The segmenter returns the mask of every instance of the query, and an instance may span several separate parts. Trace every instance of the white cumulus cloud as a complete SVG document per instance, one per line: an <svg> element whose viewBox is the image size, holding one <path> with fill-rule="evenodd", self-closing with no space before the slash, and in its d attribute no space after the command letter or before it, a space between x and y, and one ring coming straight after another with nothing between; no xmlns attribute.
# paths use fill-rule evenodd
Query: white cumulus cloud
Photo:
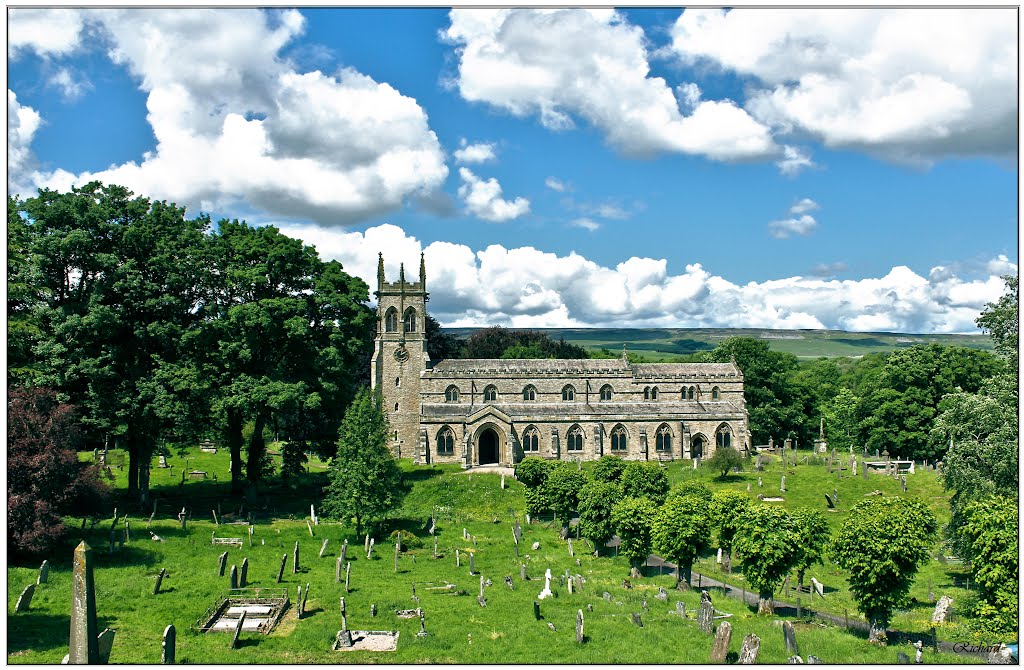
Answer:
<svg viewBox="0 0 1024 670"><path fill-rule="evenodd" d="M15 93L9 89L7 90L8 104L7 124L8 130L7 151L8 187L11 192L22 191L22 195L31 195L30 190L25 181L34 164L35 160L30 148L32 140L42 121L41 117L37 111L30 107L21 105L18 101Z"/></svg>
<svg viewBox="0 0 1024 670"><path fill-rule="evenodd" d="M815 136L831 147L860 150L897 161L926 163L949 156L1015 156L1017 145L1017 10L1013 8L869 8L843 9L802 7L790 9L748 8L735 10L687 9L672 27L672 50L686 65L712 65L752 79L745 108L755 119L779 133L798 132ZM799 165L791 160L780 165L784 172Z"/></svg>
<svg viewBox="0 0 1024 670"><path fill-rule="evenodd" d="M405 263L407 278L416 276L420 252L425 253L431 313L447 326L576 327L702 327L825 328L858 331L882 330L918 333L978 332L974 321L987 302L997 300L1005 288L997 274L970 278L938 266L924 278L905 266L896 266L884 276L845 280L791 277L740 285L707 272L699 262L689 263L680 274L669 273L667 260L632 257L608 268L575 253L562 256L532 247L508 248L496 244L476 251L465 245L439 241L425 245L393 224L372 227L363 232L347 232L310 225L282 225L284 232L316 245L322 256L339 259L348 270L375 287L377 254L383 251L389 280L397 277L399 263ZM1017 269L1004 255L993 259L993 270ZM839 264L826 269L841 271Z"/></svg>
<svg viewBox="0 0 1024 670"><path fill-rule="evenodd" d="M489 162L495 160L496 156L493 143L478 143L470 144L463 138L460 144L460 148L454 151L454 156L457 162L465 164L477 164Z"/></svg>
<svg viewBox="0 0 1024 670"><path fill-rule="evenodd" d="M628 156L645 156L665 151L699 155L722 161L776 157L781 151L771 138L769 129L730 100L696 100L699 90L683 87L682 94L690 103L685 116L673 91L663 78L651 76L643 30L628 23L612 9L453 9L450 14L450 25L442 36L457 48L459 63L455 84L464 99L489 105L521 117L536 115L544 126L555 131L573 128L578 117L602 132L608 143Z"/></svg>
<svg viewBox="0 0 1024 670"><path fill-rule="evenodd" d="M530 203L528 199L521 197L517 197L513 200L506 200L502 198L502 188L495 178L484 179L478 178L469 168L459 168L459 175L463 182L458 189L458 194L463 200L468 211L472 214L484 220L492 222L505 222L527 214L530 210Z"/></svg>
<svg viewBox="0 0 1024 670"><path fill-rule="evenodd" d="M327 224L347 224L401 207L407 199L428 198L440 188L448 173L442 149L418 101L349 67L333 73L297 71L280 51L304 31L304 18L296 10L180 9L98 9L81 14L106 42L111 60L126 67L147 95L147 118L156 139L156 147L138 160L75 176L63 171L35 175L38 184L61 188L95 179L121 184L146 195L170 199L194 209L223 209L242 203L273 216L303 218ZM11 32L22 28L14 17Z"/></svg>
<svg viewBox="0 0 1024 670"><path fill-rule="evenodd" d="M820 206L810 198L804 198L789 208L790 218L773 221L768 224L769 234L778 239L785 239L793 235L806 236L811 234L818 226L818 221L807 212L818 210Z"/></svg>
<svg viewBox="0 0 1024 670"><path fill-rule="evenodd" d="M26 52L34 52L44 57L62 56L73 52L80 45L80 34L85 24L80 10L72 8L47 9L33 8L8 8L8 57L14 59Z"/></svg>

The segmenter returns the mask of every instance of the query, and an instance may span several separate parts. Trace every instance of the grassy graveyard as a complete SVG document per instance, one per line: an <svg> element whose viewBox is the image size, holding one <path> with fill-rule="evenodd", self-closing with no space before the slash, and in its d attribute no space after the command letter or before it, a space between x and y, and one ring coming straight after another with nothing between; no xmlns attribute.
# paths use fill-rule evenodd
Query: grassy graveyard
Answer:
<svg viewBox="0 0 1024 670"><path fill-rule="evenodd" d="M302 493L324 483L325 463L310 462L310 473L292 487L272 488L260 496L251 547L245 522L234 518L238 503L228 504L229 468L227 453L205 454L196 449L169 459L174 472L153 468L152 490L160 501L150 529L165 541L153 541L147 529L149 511L130 510L131 538L120 551L108 552L112 515L79 533L81 519L68 519L75 537L92 545L99 627L117 630L110 663L159 663L162 631L171 622L177 627L177 661L187 663L708 663L713 638L701 632L693 616L700 603L699 591L674 592L674 577L651 569L628 590L622 584L630 569L623 557L594 557L585 540L574 540L574 557L553 523L523 524L519 560L515 558L512 527L525 509L523 487L509 476L502 490L499 474L464 474L455 467L418 468L403 462L410 490L390 529L408 531L396 569L394 539L382 533L369 560L353 529L324 520L310 532L307 526L311 496ZM12 663L58 663L67 651L71 601L71 551L50 558L49 581L37 587L29 612L13 613L23 586L36 581L39 565L8 565L8 660ZM759 474L751 466L722 482L706 467L695 472L682 462L668 465L672 482L697 476L711 485L784 497L786 506L826 508L823 494L838 489L839 503L828 519L837 526L855 502L873 490L900 496L900 482L878 475L836 478L825 465L806 463L785 469L775 459ZM238 649L231 649L231 633L199 633L192 628L218 597L228 594L228 571L248 557L248 588L287 590L292 603L271 635L243 632ZM913 659L914 649L907 643L881 648L867 643L865 636L817 620L793 620L801 656L816 655L827 663L893 663L901 650ZM787 657L779 617L760 617L738 600L712 592L715 608L728 614L733 631L730 652L737 653L747 633L761 637L759 663L784 663ZM919 574L911 593L921 605L895 615L892 627L909 632L929 631L928 579L935 594L962 598L965 593L952 585L959 568L933 561ZM331 652L331 645L340 626L339 600L345 596L349 629L401 631L396 652ZM814 609L857 616L841 573L827 564L808 571L827 586L826 598L814 598ZM926 500L943 523L949 515L947 502L934 472L910 475L907 494ZM345 538L351 563L350 591L336 581L336 562ZM544 569L551 569L553 597L540 602L541 621L535 618L533 602L544 587ZM423 607L427 637L418 637L420 619L396 617L395 610ZM925 649L925 663L980 660ZM299 621L295 604L297 588L310 584L305 615ZM573 594L558 580L567 571L586 580ZM243 538L241 549L211 544L213 536ZM194 515L184 531L175 516L185 503ZM576 611L583 610L585 641L576 643ZM715 559L707 556L694 569L714 575ZM436 517L437 559L428 529L430 516ZM206 479L180 478L185 469L207 471ZM218 576L218 555L228 550L226 575ZM485 608L478 603L481 574L493 584L484 588ZM161 568L168 570L159 594L152 592ZM676 601L684 602L691 618L685 620L676 614ZM299 572L293 572L293 546L300 544ZM956 623L939 635L958 642ZM125 473L114 468L115 486L125 486ZM669 590L667 603L655 598L659 586ZM288 557L281 584L276 579L284 554ZM222 501L218 526L210 513ZM786 473L786 493L778 492L781 474ZM520 564L525 564L529 581L520 580ZM640 613L642 629L631 620L631 613ZM329 540L323 557L318 556L324 539ZM469 555L478 574L469 574ZM738 574L725 579L739 586Z"/></svg>

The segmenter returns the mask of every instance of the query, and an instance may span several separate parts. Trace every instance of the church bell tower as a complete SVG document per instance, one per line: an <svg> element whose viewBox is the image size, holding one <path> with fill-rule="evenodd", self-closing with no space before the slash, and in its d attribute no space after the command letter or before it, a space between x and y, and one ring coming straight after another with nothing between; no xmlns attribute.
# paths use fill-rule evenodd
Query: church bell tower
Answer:
<svg viewBox="0 0 1024 670"><path fill-rule="evenodd" d="M424 259L421 253L419 280L413 283L406 280L404 264L400 265L398 282L387 282L385 278L383 255L379 254L377 277L377 324L374 352L371 364L371 387L381 390L384 410L391 427L389 446L396 457L418 457L420 450L419 438L420 416L420 375L426 369L427 361L425 327L427 294Z"/></svg>

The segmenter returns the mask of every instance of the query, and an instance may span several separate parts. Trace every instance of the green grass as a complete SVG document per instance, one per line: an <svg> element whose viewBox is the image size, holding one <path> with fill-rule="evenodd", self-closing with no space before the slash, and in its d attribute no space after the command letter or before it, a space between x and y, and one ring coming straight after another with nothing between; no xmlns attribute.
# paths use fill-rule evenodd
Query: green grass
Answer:
<svg viewBox="0 0 1024 670"><path fill-rule="evenodd" d="M153 542L145 531L147 514L132 511L133 539L121 554L107 554L109 518L83 534L94 550L99 626L117 629L111 663L158 663L162 631L171 622L178 630L178 661L190 663L707 663L712 639L670 612L679 599L692 611L697 608L700 594L672 592L673 576L656 574L634 581L634 589L621 588L629 569L623 558L591 556L584 541L574 542L578 567L552 525L524 525L521 554L532 581L521 582L512 542L510 510L521 518L524 508L523 486L509 477L502 491L498 474L464 474L451 467L417 468L403 461L412 489L392 527L403 527L423 539L423 548L405 553L395 574L393 546L381 540L374 559L368 561L352 529L324 521L310 538L305 522L313 488L280 489L270 507L280 512L257 518L253 547L229 550L228 567L249 557L250 587L273 588L282 553L289 556L283 585L294 602L297 585L311 584L306 619L296 620L293 605L271 636L245 632L241 649L229 650L230 634L199 634L190 628L227 588L229 580L217 576L217 557L225 548L211 545L210 535L246 537L245 525L215 527L204 506L227 493L227 456L189 454L189 466L218 473L218 483L187 480L183 492L165 471L154 470L154 489L164 498L152 529L167 541ZM29 613L12 614L22 587L35 580L37 564L8 564L8 658L10 663L58 663L68 648L71 546L51 560L50 583L38 587ZM802 655L814 654L831 663L893 663L899 650L914 656L908 644L879 649L854 633L813 621L796 623ZM353 590L346 598L350 629L401 630L397 651L390 653L329 651L340 622L338 602L345 590L333 577L342 539L349 538ZM755 633L762 638L760 663L783 663L787 657L777 617L758 617L737 600L714 595L716 608L732 614L732 651L738 651L744 634ZM822 466L799 466L787 478L786 504L815 506L829 479ZM894 495L896 483L875 475L866 485L860 478L839 482L841 509L829 515L838 524L862 489L878 488ZM757 474L748 472L726 482L716 482L705 468L695 473L675 464L668 467L673 480L697 476L717 485L744 489L751 479L755 494ZM475 567L494 582L486 591L487 608L476 604L480 578L469 575L465 555L461 568L455 568L454 550L475 551ZM393 610L417 607L410 594L415 581L430 636L417 639L418 621L395 618ZM911 492L933 500L937 512L942 508L941 490L931 474L912 476ZM840 591L829 594L828 603L845 604L845 586L839 573L823 567L810 573ZM544 621L534 621L533 602L542 588L544 569L551 568L556 597L540 604ZM582 592L570 595L556 580L567 568L587 579ZM196 518L184 533L173 516L183 498L191 499ZM436 514L440 557L435 562L425 521ZM579 646L574 639L576 609L585 611L587 641ZM778 491L777 462L764 473L765 492ZM456 584L461 595L436 595L426 587L447 582ZM963 657L926 651L926 662L963 662ZM300 575L291 573L291 551L296 540L301 544ZM151 594L156 576L162 566L169 570L160 595ZM659 585L671 590L668 604L653 598ZM644 629L637 628L628 617L634 611L643 613ZM316 558L323 538L331 538L325 558ZM476 547L462 539L462 528L478 538ZM504 576L513 576L515 592L504 586ZM376 619L369 616L371 602L379 608ZM611 604L600 597L605 590L614 596ZM529 549L538 540L539 552Z"/></svg>

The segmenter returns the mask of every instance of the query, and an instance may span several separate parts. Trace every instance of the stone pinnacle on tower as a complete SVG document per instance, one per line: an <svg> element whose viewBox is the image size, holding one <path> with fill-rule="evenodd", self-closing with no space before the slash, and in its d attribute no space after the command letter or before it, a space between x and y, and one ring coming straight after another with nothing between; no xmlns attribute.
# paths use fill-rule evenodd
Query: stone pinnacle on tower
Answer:
<svg viewBox="0 0 1024 670"><path fill-rule="evenodd" d="M404 284L405 282L404 266L404 262L400 264L400 277L399 279L401 284Z"/></svg>
<svg viewBox="0 0 1024 670"><path fill-rule="evenodd" d="M379 252L377 274L378 286L378 290L381 290L385 281L384 266L382 252Z"/></svg>
<svg viewBox="0 0 1024 670"><path fill-rule="evenodd" d="M420 267L419 274L421 286L421 289L425 291L426 289L425 264L424 253L421 251Z"/></svg>

